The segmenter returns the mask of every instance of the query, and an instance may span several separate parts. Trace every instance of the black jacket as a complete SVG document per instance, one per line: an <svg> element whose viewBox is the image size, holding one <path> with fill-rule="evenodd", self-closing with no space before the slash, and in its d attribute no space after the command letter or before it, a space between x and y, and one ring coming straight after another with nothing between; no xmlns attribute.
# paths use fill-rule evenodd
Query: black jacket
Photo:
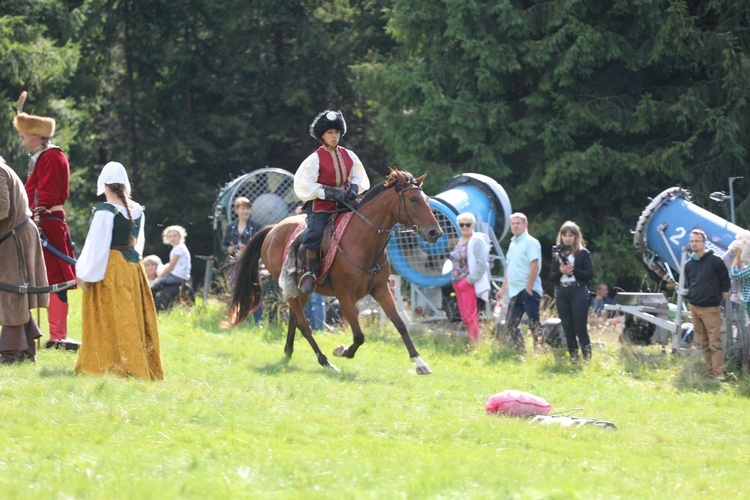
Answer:
<svg viewBox="0 0 750 500"><path fill-rule="evenodd" d="M690 304L702 307L715 307L720 305L723 299L723 293L729 292L731 284L727 268L721 258L715 255L709 250L698 260L691 257L685 265L685 285L688 289L687 298Z"/></svg>
<svg viewBox="0 0 750 500"><path fill-rule="evenodd" d="M590 253L586 248L583 248L574 255L574 276L577 282L587 286L589 282L593 277L593 265ZM559 284L562 274L559 269L561 262L558 257L554 257L551 262L549 275L550 279L555 285Z"/></svg>
<svg viewBox="0 0 750 500"><path fill-rule="evenodd" d="M241 235L237 231L238 221L234 220L227 225L221 244L222 251L227 254L228 247L232 245L236 249L241 242L244 246L254 234L261 228L259 224L251 220L247 220L246 227Z"/></svg>

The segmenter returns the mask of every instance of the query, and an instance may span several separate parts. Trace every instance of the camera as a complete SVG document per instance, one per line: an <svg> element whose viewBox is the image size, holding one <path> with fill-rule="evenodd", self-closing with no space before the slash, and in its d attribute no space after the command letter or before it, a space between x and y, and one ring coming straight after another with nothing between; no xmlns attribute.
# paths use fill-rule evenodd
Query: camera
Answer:
<svg viewBox="0 0 750 500"><path fill-rule="evenodd" d="M567 256L569 255L571 249L571 245L553 245L552 248L552 254L553 258L555 257L559 258L562 263L568 264Z"/></svg>

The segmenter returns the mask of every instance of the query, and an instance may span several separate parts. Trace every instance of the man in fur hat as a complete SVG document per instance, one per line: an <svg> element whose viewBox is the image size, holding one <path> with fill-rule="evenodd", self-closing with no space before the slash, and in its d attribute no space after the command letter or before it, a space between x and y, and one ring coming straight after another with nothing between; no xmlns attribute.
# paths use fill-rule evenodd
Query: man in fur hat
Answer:
<svg viewBox="0 0 750 500"><path fill-rule="evenodd" d="M5 284L16 286L47 287L47 281L41 243L37 229L30 219L31 215L24 186L17 174L0 157L0 263L0 280ZM0 364L9 364L26 360L35 361L35 339L42 336L30 312L32 308L47 307L49 294L26 294L0 290Z"/></svg>
<svg viewBox="0 0 750 500"><path fill-rule="evenodd" d="M355 201L358 194L369 189L370 183L363 164L355 153L338 145L341 137L346 134L346 125L342 112L327 110L317 115L309 129L311 136L321 142L321 146L303 161L295 175L294 187L296 195L305 203L304 211L308 213L307 226L301 235L301 242L306 249L307 271L300 280L299 288L302 293L308 294L313 291L314 281L319 273L321 240L324 229L330 214L343 207L342 203Z"/></svg>
<svg viewBox="0 0 750 500"><path fill-rule="evenodd" d="M33 212L35 221L46 241L44 252L48 280L50 284L60 284L75 279L75 271L74 264L75 256L63 206L69 196L69 180L70 170L68 160L62 150L49 141L55 131L55 122L54 118L27 114L22 111L27 93L23 91L19 100L17 116L12 121L21 138L23 146L30 154L29 171L25 186L30 207ZM46 347L65 348L71 350L77 350L79 342L67 338L67 316L68 312L67 291L50 294L48 313L50 340L46 343Z"/></svg>

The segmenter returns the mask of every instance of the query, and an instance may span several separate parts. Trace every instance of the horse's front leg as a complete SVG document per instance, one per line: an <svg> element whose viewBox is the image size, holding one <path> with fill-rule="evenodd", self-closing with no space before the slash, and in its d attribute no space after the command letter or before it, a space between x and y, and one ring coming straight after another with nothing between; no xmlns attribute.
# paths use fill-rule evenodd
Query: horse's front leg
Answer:
<svg viewBox="0 0 750 500"><path fill-rule="evenodd" d="M297 325L315 353L320 365L334 370L339 371L336 367L329 362L327 358L320 349L313 336L310 324L304 314L302 306L299 299L295 297L289 299L288 302L290 309L290 314L295 316ZM287 347L293 345L293 336L295 332L291 327L291 317L290 320L290 329L288 332ZM290 334L292 337L291 343L289 338Z"/></svg>
<svg viewBox="0 0 750 500"><path fill-rule="evenodd" d="M358 321L358 313L356 308L356 304L352 297L347 296L345 297L338 297L342 313L344 317L350 325L353 337L353 342L351 346L347 347L343 345L336 348L333 352L334 356L352 358L355 356L357 349L364 343L365 338Z"/></svg>
<svg viewBox="0 0 750 500"><path fill-rule="evenodd" d="M376 287L371 293L373 297L381 306L384 312L398 330L406 347L411 360L415 363L417 374L431 374L432 372L428 365L421 359L411 339L406 326L397 309L395 303L392 293L386 284L385 286Z"/></svg>

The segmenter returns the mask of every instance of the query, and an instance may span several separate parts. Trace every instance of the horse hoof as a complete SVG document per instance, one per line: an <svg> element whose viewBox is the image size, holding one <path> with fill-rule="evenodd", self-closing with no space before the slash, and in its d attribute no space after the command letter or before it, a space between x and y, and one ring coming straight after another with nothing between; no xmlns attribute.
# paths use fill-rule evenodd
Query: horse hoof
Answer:
<svg viewBox="0 0 750 500"><path fill-rule="evenodd" d="M416 368L416 373L421 375L424 374L431 374L432 372L428 366L424 365L425 366L420 366Z"/></svg>
<svg viewBox="0 0 750 500"><path fill-rule="evenodd" d="M333 350L333 355L337 357L342 357L346 356L347 351L347 347L345 345L341 345L337 347Z"/></svg>
<svg viewBox="0 0 750 500"><path fill-rule="evenodd" d="M327 367L331 369L335 372L339 373L340 371L337 367L330 363L328 363Z"/></svg>

